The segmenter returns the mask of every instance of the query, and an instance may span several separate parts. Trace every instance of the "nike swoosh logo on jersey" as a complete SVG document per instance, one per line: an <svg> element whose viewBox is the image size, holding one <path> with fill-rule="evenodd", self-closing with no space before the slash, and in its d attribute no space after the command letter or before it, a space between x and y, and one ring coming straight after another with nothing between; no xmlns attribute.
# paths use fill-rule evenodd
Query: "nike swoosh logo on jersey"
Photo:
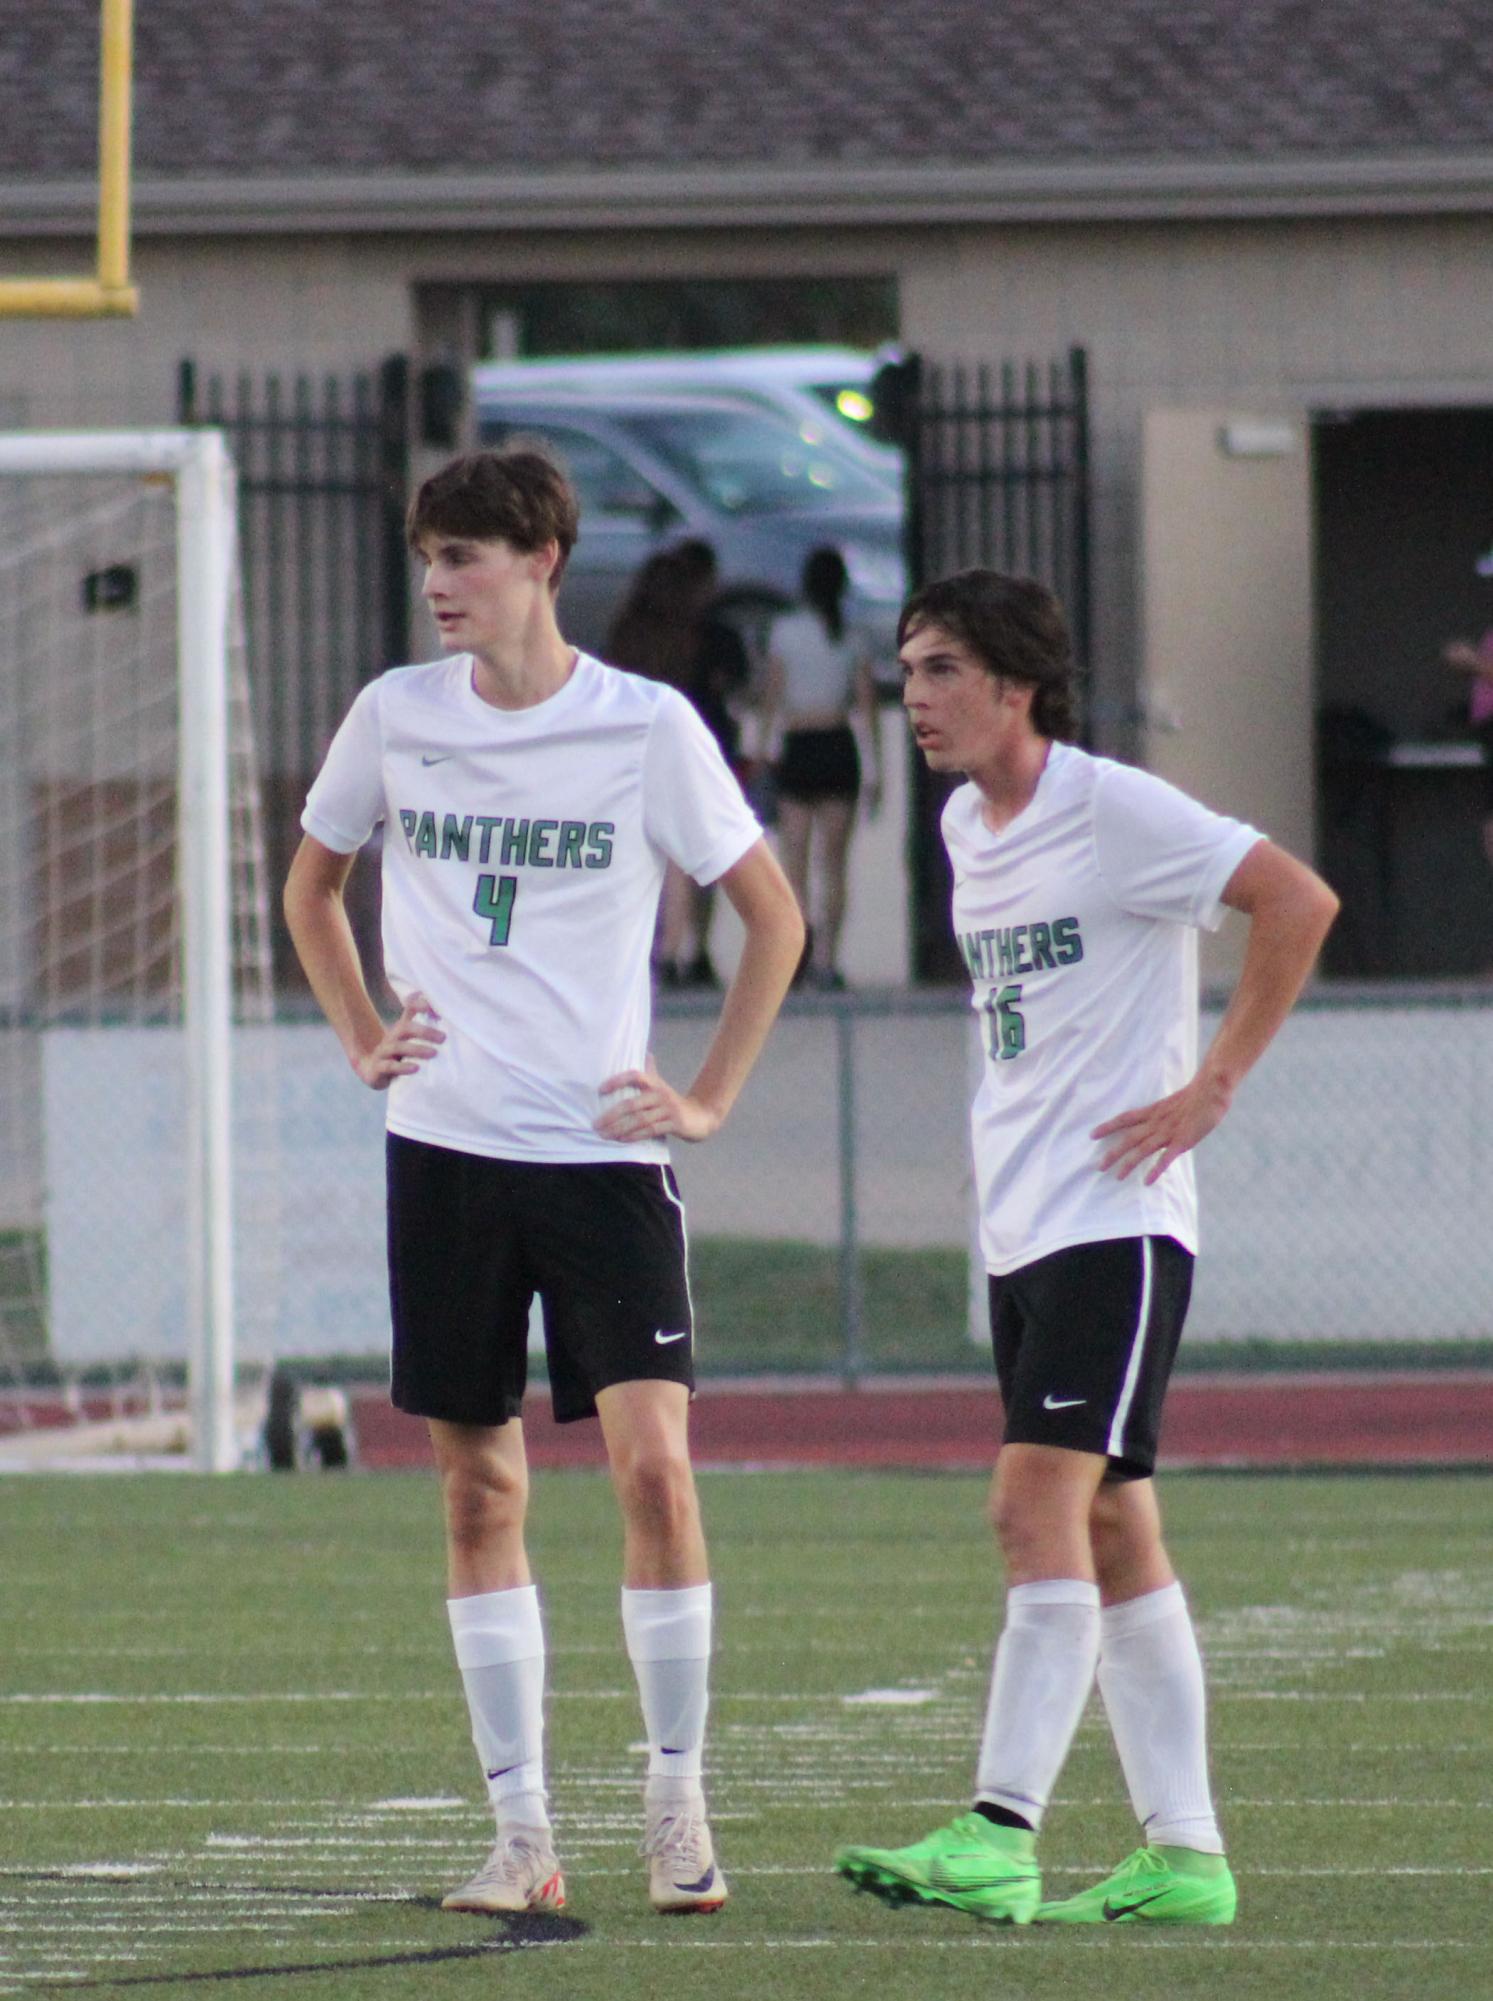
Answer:
<svg viewBox="0 0 1493 2001"><path fill-rule="evenodd" d="M446 761L450 761L455 753L449 753L433 756L426 754L422 755L422 765L429 767Z"/></svg>
<svg viewBox="0 0 1493 2001"><path fill-rule="evenodd" d="M1167 1893L1164 1888L1146 1897L1121 1904L1115 1904L1106 1899L1102 1908L1103 1919L1107 1922L1114 1921L1141 1910Z"/></svg>
<svg viewBox="0 0 1493 2001"><path fill-rule="evenodd" d="M677 1332L669 1332L659 1331L655 1333L654 1339L657 1344L664 1345L679 1341L688 1338L688 1329Z"/></svg>
<svg viewBox="0 0 1493 2001"><path fill-rule="evenodd" d="M1087 1399L1056 1399L1049 1393L1043 1399L1043 1408L1050 1411L1079 1406L1086 1403Z"/></svg>

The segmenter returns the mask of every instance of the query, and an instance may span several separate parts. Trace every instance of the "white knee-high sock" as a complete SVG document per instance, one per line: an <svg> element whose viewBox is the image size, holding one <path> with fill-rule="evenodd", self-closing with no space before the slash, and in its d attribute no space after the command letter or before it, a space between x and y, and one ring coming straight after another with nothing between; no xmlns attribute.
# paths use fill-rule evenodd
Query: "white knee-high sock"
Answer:
<svg viewBox="0 0 1493 2001"><path fill-rule="evenodd" d="M1149 1842L1218 1854L1223 1852L1209 1787L1203 1667L1181 1584L1174 1583L1102 1611L1098 1682L1134 1809Z"/></svg>
<svg viewBox="0 0 1493 2001"><path fill-rule="evenodd" d="M543 1761L543 1706L545 1653L537 1587L530 1585L446 1601L453 1639L471 1718L473 1739L485 1777L488 1795L500 1827L510 1823L549 1829Z"/></svg>
<svg viewBox="0 0 1493 2001"><path fill-rule="evenodd" d="M621 1603L626 1646L637 1680L649 1749L648 1780L682 1781L687 1791L698 1792L708 1702L708 1675L712 1633L713 1587L708 1584L674 1589L622 1588ZM655 1783L649 1787L650 1797L661 1790Z"/></svg>
<svg viewBox="0 0 1493 2001"><path fill-rule="evenodd" d="M1092 1686L1099 1641L1099 1593L1097 1585L1078 1579L1055 1579L1015 1586L1007 1593L1006 1622L997 1647L977 1771L976 1798L1014 1812L1038 1828Z"/></svg>

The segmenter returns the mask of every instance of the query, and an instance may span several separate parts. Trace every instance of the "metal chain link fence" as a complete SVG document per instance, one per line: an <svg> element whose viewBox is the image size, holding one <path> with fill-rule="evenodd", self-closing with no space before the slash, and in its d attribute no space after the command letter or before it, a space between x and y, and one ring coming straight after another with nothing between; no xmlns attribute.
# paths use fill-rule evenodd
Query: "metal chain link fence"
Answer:
<svg viewBox="0 0 1493 2001"><path fill-rule="evenodd" d="M972 1255L973 1215L966 1112L980 1059L963 993L856 993L791 1001L726 1129L707 1145L674 1149L689 1220L700 1368L714 1375L985 1371L984 1277ZM1183 1357L1239 1359L1255 1344L1313 1344L1328 1352L1473 1351L1493 1338L1493 1232L1487 1228L1487 1188L1493 1184L1493 991L1347 995L1323 989L1299 1007L1198 1156L1204 1241ZM240 1357L248 1364L282 1358L376 1372L388 1341L383 1252L382 1099L357 1086L326 1026L309 1020L238 1029L236 1257ZM112 1215L142 1181L176 1182L171 1122L160 1118L145 1071L131 1083L141 1037L97 1029L87 1077L111 1102L110 1145L68 1150L69 1211L84 1219ZM97 1360L102 1344L147 1359L151 1330L124 1323L121 1247L104 1233L80 1227L68 1235L70 1323L50 1329L58 1364ZM708 1043L717 1007L710 998L670 999L660 1007L654 1049L666 1076L686 1082ZM176 1249L141 1240L126 1252L168 1282Z"/></svg>

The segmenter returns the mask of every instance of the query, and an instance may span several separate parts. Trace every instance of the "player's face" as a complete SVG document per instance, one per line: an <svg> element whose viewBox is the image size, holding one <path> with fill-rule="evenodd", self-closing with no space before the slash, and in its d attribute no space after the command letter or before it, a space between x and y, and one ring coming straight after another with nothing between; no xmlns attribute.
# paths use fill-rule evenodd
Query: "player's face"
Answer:
<svg viewBox="0 0 1493 2001"><path fill-rule="evenodd" d="M903 677L903 702L916 742L931 770L972 774L1000 761L1019 735L1030 733L1029 696L1017 692L1013 684L994 675L971 649L936 626L929 625L909 635L899 654Z"/></svg>
<svg viewBox="0 0 1493 2001"><path fill-rule="evenodd" d="M467 538L435 534L421 538L419 552L427 567L422 592L446 649L484 657L503 652L521 641L539 602L548 595L548 581L555 550L523 553L502 539Z"/></svg>

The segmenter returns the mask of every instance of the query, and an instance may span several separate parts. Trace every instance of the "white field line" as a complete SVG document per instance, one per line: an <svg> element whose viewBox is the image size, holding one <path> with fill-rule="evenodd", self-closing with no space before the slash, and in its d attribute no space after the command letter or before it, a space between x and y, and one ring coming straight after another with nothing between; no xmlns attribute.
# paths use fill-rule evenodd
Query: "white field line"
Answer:
<svg viewBox="0 0 1493 2001"><path fill-rule="evenodd" d="M81 1811L189 1811L225 1814L243 1810L285 1811L284 1798L82 1798L59 1800L0 1799L0 1811L62 1813ZM1292 1810L1307 1808L1369 1810L1395 1808L1446 1812L1493 1810L1493 1800L1462 1800L1440 1797L1322 1795L1278 1795L1266 1797L1229 1794L1227 1803L1233 1809ZM814 1782L777 1776L757 1777L734 1775L717 1781L717 1789L726 1796L738 1792L814 1792ZM208 1838L217 1845L241 1842L247 1845L307 1845L312 1840L333 1839L328 1836L213 1836ZM1054 1795L1053 1806L1065 1808L1101 1808L1116 1804L1115 1793L1093 1795ZM949 1807L949 1800L936 1797L930 1800L907 1801L908 1805ZM387 1844L389 1837L363 1837L366 1846ZM359 1845L354 1838L335 1837L338 1846ZM712 1811L712 1820L745 1817ZM319 1804L335 1809L343 1803L327 1801ZM296 1802L297 1811L314 1802ZM398 1838L413 1843L417 1836Z"/></svg>
<svg viewBox="0 0 1493 2001"><path fill-rule="evenodd" d="M1308 1691L1292 1689L1257 1689L1219 1688L1215 1685L1213 1691L1218 1708L1239 1701L1268 1701L1370 1705L1410 1703L1421 1704L1434 1702L1486 1704L1488 1698L1484 1691L1420 1690L1371 1692L1363 1691Z"/></svg>
<svg viewBox="0 0 1493 2001"><path fill-rule="evenodd" d="M777 1937L715 1939L595 1938L578 1941L579 1949L602 1947L610 1954L633 1950L672 1952L686 1950L734 1952L847 1951L880 1955L890 1952L989 1952L1021 1948L1006 1938L977 1936L964 1939L788 1939ZM1488 1951L1486 1939L1259 1939L1232 1930L1204 1941L1192 1937L1188 1943L1228 1957L1257 1952L1407 1952ZM1137 1926L1128 1930L1125 1951L1175 1951L1175 1940L1148 1937Z"/></svg>
<svg viewBox="0 0 1493 2001"><path fill-rule="evenodd" d="M899 1939L893 1936L855 1939L760 1937L705 1938L592 1936L567 1945L566 1951L605 1951L609 1956L625 1951L784 1952L848 1952L881 1956L892 1953L991 1953L1023 1950L1016 1936L976 1933L966 1937ZM1255 1937L1233 1929L1188 1943L1227 1958L1264 1953L1404 1953L1487 1952L1486 1940L1447 1938L1385 1939L1322 1938L1293 1940ZM1127 1956L1142 1951L1175 1952L1176 1939L1148 1935L1138 1927L1128 1929L1124 1950ZM360 1941L360 1949L369 1953L410 1951L408 1935L385 1939ZM296 1951L342 1951L341 1941L296 1943ZM57 1979L56 1972L34 1973L27 1971L20 1979ZM121 1952L90 1957L136 1959L143 1955ZM191 1928L195 1935L204 1935L210 1928ZM493 1941L493 1951L502 1951L502 1940Z"/></svg>
<svg viewBox="0 0 1493 2001"><path fill-rule="evenodd" d="M235 1922L230 1925L205 1922L158 1922L130 1926L131 1936L179 1935L184 1936L218 1935L227 1932L279 1933L283 1927L274 1924L255 1922ZM119 1926L117 1918L96 1924L68 1917L54 1923L31 1921L24 1925L0 1923L0 1933L22 1934L28 1936L118 1935Z"/></svg>
<svg viewBox="0 0 1493 2001"><path fill-rule="evenodd" d="M403 1706L416 1701L449 1704L459 1699L448 1686L438 1690L417 1690L400 1693L343 1690L327 1691L275 1691L244 1693L200 1692L146 1693L30 1691L0 1694L0 1706L183 1706L314 1705L322 1703L397 1704ZM834 1692L815 1694L727 1690L714 1697L721 1706L739 1703L800 1706L816 1701L839 1700ZM546 1701L638 1701L634 1687L583 1690L547 1689Z"/></svg>

